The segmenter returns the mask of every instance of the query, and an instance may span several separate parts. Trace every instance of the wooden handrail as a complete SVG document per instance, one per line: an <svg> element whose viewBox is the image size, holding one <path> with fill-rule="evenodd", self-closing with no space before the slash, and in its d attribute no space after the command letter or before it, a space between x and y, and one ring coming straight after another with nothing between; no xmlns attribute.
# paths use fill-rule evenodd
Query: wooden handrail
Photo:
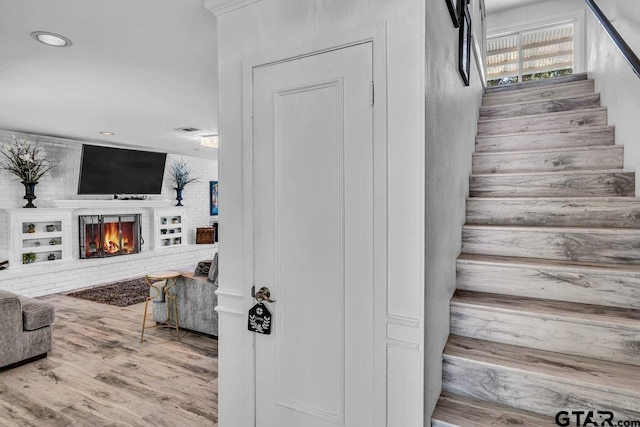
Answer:
<svg viewBox="0 0 640 427"><path fill-rule="evenodd" d="M594 0L585 0L585 1L595 16L621 52L637 76L640 77L640 60L638 57L629 46L597 5Z"/></svg>

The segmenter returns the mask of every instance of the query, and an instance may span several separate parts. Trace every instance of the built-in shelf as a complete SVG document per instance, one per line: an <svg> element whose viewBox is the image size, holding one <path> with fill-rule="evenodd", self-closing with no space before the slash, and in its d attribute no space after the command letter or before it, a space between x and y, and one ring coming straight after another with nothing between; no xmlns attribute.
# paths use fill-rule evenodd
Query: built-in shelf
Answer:
<svg viewBox="0 0 640 427"><path fill-rule="evenodd" d="M27 267L46 262L69 260L71 256L71 229L72 217L70 209L55 209L40 208L36 209L7 209L9 226L9 247L10 251L9 268Z"/></svg>
<svg viewBox="0 0 640 427"><path fill-rule="evenodd" d="M154 249L175 247L176 246L182 246L187 244L187 237L186 232L187 228L186 219L186 210L183 208L172 207L170 208L158 208L154 209Z"/></svg>

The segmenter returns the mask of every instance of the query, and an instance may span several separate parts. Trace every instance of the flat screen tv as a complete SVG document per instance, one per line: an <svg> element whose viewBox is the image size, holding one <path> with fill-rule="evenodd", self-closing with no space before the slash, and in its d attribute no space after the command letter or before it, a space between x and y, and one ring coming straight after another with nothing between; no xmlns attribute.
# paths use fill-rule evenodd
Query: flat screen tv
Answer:
<svg viewBox="0 0 640 427"><path fill-rule="evenodd" d="M89 145L83 145L78 191L79 195L131 194L140 195L161 193L167 153L151 152Z"/></svg>

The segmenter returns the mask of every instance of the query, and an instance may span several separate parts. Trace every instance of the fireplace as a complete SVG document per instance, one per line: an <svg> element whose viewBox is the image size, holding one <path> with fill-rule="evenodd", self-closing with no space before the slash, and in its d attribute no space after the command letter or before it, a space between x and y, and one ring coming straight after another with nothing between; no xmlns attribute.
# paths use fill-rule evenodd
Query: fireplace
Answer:
<svg viewBox="0 0 640 427"><path fill-rule="evenodd" d="M116 214L112 215L83 215L79 216L79 253L81 259L92 258L99 258L130 254L140 252L143 241L141 234L141 214Z"/></svg>

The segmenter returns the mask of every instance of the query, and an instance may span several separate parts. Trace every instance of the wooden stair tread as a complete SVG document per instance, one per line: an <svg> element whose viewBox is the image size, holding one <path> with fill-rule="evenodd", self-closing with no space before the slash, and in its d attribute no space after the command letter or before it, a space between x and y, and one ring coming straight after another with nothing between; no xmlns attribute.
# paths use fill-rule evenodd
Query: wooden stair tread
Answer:
<svg viewBox="0 0 640 427"><path fill-rule="evenodd" d="M640 266L627 264L583 262L575 261L523 258L506 256L467 254L463 253L458 258L456 264L456 275L457 289L461 290L535 298L542 298L551 300L636 309L640 308Z"/></svg>
<svg viewBox="0 0 640 427"><path fill-rule="evenodd" d="M554 226L534 225L534 226L514 224L502 225L478 224L463 224L463 230L483 230L506 231L524 231L529 232L533 231L561 233L578 233L599 234L622 235L626 236L635 235L640 236L640 229L619 228L611 227L593 227L571 226Z"/></svg>
<svg viewBox="0 0 640 427"><path fill-rule="evenodd" d="M623 152L623 147L612 145L601 145L591 149L587 147L579 147L555 148L547 150L507 151L494 152L490 155L486 152L472 154L472 173L477 174L515 173L530 172L586 170L615 168L622 169L624 165Z"/></svg>
<svg viewBox="0 0 640 427"><path fill-rule="evenodd" d="M502 256L496 255L473 254L461 253L457 259L457 263L466 263L489 264L505 266L520 266L524 268L532 267L537 268L543 267L547 268L562 269L577 271L583 271L587 270L600 271L604 273L609 272L614 272L617 274L623 274L636 275L640 274L640 265L575 261L532 258Z"/></svg>
<svg viewBox="0 0 640 427"><path fill-rule="evenodd" d="M488 366L506 367L513 370L524 371L533 371L539 374L550 377L557 381L591 387L601 392L611 391L616 394L624 394L640 398L640 377L636 366L541 350L451 335L444 349L444 358L468 359L474 360Z"/></svg>
<svg viewBox="0 0 640 427"><path fill-rule="evenodd" d="M586 80L588 79L587 73L577 73L569 75L563 76L540 80L515 83L485 88L485 95L503 93L508 92L539 88L544 86L557 85Z"/></svg>
<svg viewBox="0 0 640 427"><path fill-rule="evenodd" d="M497 135L477 135L475 139L476 148L476 152L497 152L527 150L541 150L549 148L572 147L583 147L608 145L610 146L615 144L615 129L611 126L588 126L579 128L567 129L539 130Z"/></svg>
<svg viewBox="0 0 640 427"><path fill-rule="evenodd" d="M596 94L594 80L583 80L581 81L572 82L556 85L550 85L517 91L509 91L500 93L486 94L481 98L481 106L485 107L489 107L502 104L510 104L522 102L545 100L554 98Z"/></svg>
<svg viewBox="0 0 640 427"><path fill-rule="evenodd" d="M592 93L592 94L568 96L563 96L559 94L555 97L551 97L538 100L525 100L520 102L508 99L503 100L506 103L500 103L494 102L493 105L485 105L480 108L479 117L482 120L495 118L520 117L528 117L535 114L554 113L585 110L600 107L600 93Z"/></svg>
<svg viewBox="0 0 640 427"><path fill-rule="evenodd" d="M504 155L533 154L537 154L541 152L548 153L579 152L577 151L615 151L624 150L624 146L614 145L595 145L593 146L580 146L560 147L556 147L544 149L517 150L497 151L486 152L486 151L472 153L475 156L485 156L490 157Z"/></svg>
<svg viewBox="0 0 640 427"><path fill-rule="evenodd" d="M551 112L528 115L524 116L508 117L497 118L487 119L479 119L477 124L488 124L495 123L516 121L525 119L530 120L535 120L544 121L551 117L556 117L560 115L568 115L577 114L594 113L605 112L608 110L604 107L598 107L596 108L591 108L580 110L575 110L556 112Z"/></svg>
<svg viewBox="0 0 640 427"><path fill-rule="evenodd" d="M626 308L610 307L569 302L524 297L457 290L452 299L452 305L463 305L489 308L496 311L507 312L515 312L521 315L529 316L536 315L548 319L571 319L572 323L597 324L612 326L625 326L636 329L640 328L640 311Z"/></svg>
<svg viewBox="0 0 640 427"><path fill-rule="evenodd" d="M553 202L557 201L569 203L587 203L591 202L600 203L627 203L640 205L640 198L632 196L620 196L616 197L602 196L573 196L551 196L547 197L543 196L537 197L512 197L508 199L501 197L489 197L479 196L477 197L467 197L467 202L472 200L476 201L499 202L501 203L506 201L521 202L548 201Z"/></svg>
<svg viewBox="0 0 640 427"><path fill-rule="evenodd" d="M468 197L466 204L467 224L541 226L568 226L593 227L640 228L640 199L631 196L603 197L583 196L581 197Z"/></svg>
<svg viewBox="0 0 640 427"><path fill-rule="evenodd" d="M521 132L508 133L496 135L476 135L476 139L490 139L498 137L502 137L530 135L545 136L551 134L567 134L588 132L591 133L595 133L603 131L613 130L615 127L608 125L599 125L573 129L562 129L540 130L536 130ZM551 113L554 114L559 114L557 113Z"/></svg>
<svg viewBox="0 0 640 427"><path fill-rule="evenodd" d="M582 175L605 174L634 174L634 172L625 172L624 169L604 169L602 170L596 169L590 170L580 170L558 171L527 172L494 173L472 174L469 177L475 178L509 176L531 176L531 177L548 175L552 176L557 175Z"/></svg>
<svg viewBox="0 0 640 427"><path fill-rule="evenodd" d="M464 225L462 231L462 252L469 253L491 255L528 257L542 259L566 260L605 263L640 264L640 229L628 228L615 228L535 226L483 225Z"/></svg>
<svg viewBox="0 0 640 427"><path fill-rule="evenodd" d="M546 425L552 426L554 422L552 418L502 405L474 399L452 393L442 392L432 417L432 426L437 427L443 426L476 427L515 425L525 427L538 427Z"/></svg>
<svg viewBox="0 0 640 427"><path fill-rule="evenodd" d="M575 100L598 97L601 95L596 92L588 94L574 95L556 96L539 100L530 100L519 102L510 102L503 104L497 104L488 106L483 104L480 108L480 112L488 110L505 108L517 106L526 106L538 104L542 103L546 103L558 101Z"/></svg>

